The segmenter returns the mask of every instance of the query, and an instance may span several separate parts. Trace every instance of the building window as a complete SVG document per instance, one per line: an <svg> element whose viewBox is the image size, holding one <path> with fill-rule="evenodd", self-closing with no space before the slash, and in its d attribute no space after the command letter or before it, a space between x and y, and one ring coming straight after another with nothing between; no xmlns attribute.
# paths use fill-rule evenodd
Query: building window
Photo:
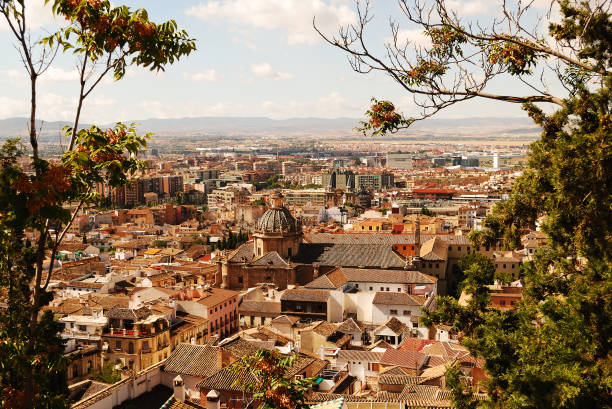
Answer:
<svg viewBox="0 0 612 409"><path fill-rule="evenodd" d="M392 315L398 315L398 310L392 309L390 311L391 316Z"/></svg>
<svg viewBox="0 0 612 409"><path fill-rule="evenodd" d="M121 351L122 347L121 341L116 341L116 345L115 349L119 351Z"/></svg>
<svg viewBox="0 0 612 409"><path fill-rule="evenodd" d="M403 314L404 316L408 316L412 314L411 313L409 310L403 310Z"/></svg>
<svg viewBox="0 0 612 409"><path fill-rule="evenodd" d="M501 306L505 306L506 305L506 301L505 300L501 300L500 303Z"/></svg>
<svg viewBox="0 0 612 409"><path fill-rule="evenodd" d="M380 287L380 291L384 291L384 287Z"/></svg>
<svg viewBox="0 0 612 409"><path fill-rule="evenodd" d="M373 291L373 287L369 287L369 290L372 291Z"/></svg>
<svg viewBox="0 0 612 409"><path fill-rule="evenodd" d="M238 283L242 284L243 282L243 277L238 277Z"/></svg>
<svg viewBox="0 0 612 409"><path fill-rule="evenodd" d="M387 286L386 291L390 291L390 288L388 287Z"/></svg>
<svg viewBox="0 0 612 409"><path fill-rule="evenodd" d="M458 251L461 251L461 246L458 246L457 250L458 248Z"/></svg>
<svg viewBox="0 0 612 409"><path fill-rule="evenodd" d="M507 265L505 264L503 264L503 268L506 269Z"/></svg>
<svg viewBox="0 0 612 409"><path fill-rule="evenodd" d="M398 288L397 291L400 292L401 292L401 288Z"/></svg>

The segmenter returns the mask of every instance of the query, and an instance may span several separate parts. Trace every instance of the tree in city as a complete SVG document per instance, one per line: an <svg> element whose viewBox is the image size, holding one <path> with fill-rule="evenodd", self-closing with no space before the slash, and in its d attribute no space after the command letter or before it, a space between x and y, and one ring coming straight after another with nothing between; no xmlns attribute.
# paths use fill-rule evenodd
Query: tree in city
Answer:
<svg viewBox="0 0 612 409"><path fill-rule="evenodd" d="M431 210L425 206L423 206L420 210L419 214L431 217L434 217L435 215L435 213Z"/></svg>
<svg viewBox="0 0 612 409"><path fill-rule="evenodd" d="M231 370L242 375L237 380L235 384L243 389L246 395L250 395L253 402L258 403L257 409L300 409L310 407L304 403L307 393L314 382L313 378L290 379L287 374L299 358L298 354L286 356L275 350L262 350L257 350L254 354L245 356L230 366Z"/></svg>
<svg viewBox="0 0 612 409"><path fill-rule="evenodd" d="M436 311L426 311L424 324L449 323L462 334L464 343L474 355L483 359L488 378L481 387L488 392L488 398L475 402L466 393L454 394L457 407L540 408L587 408L612 406L612 322L612 150L611 91L612 36L611 1L552 1L543 9L534 9L540 2L503 1L494 20L470 21L451 9L459 3L441 0L398 0L401 19L409 24L409 33L421 33L421 42L406 41L398 20L391 20L391 40L381 48L372 47L366 32L373 18L369 2L356 2L357 23L341 29L335 37L324 37L329 43L347 53L353 69L360 73L383 72L411 97L420 111L415 116L401 115L391 101L374 99L359 130L369 134L394 133L453 105L473 99L490 100L519 104L541 129L541 137L530 145L528 166L514 184L510 199L496 206L486 218L483 231L470 233L475 246L486 247L502 243L507 250L519 247L522 232L539 228L548 236L547 245L522 267L524 284L522 300L510 311L491 308L489 287L497 277L491 265L475 258L466 270L462 288L470 298L464 306L452 297L438 297ZM500 84L514 94L500 91Z"/></svg>
<svg viewBox="0 0 612 409"><path fill-rule="evenodd" d="M0 13L14 39L29 81L27 96L30 102L27 145L16 139L7 140L0 149L0 292L6 305L0 312L0 403L5 408L64 408L69 406L65 375L67 360L63 357L64 343L59 336L60 326L46 307L54 297L50 288L59 247L80 210L86 205L95 203L101 198L95 193L97 184L104 183L112 188L122 185L143 169L143 162L137 158L138 152L145 148L148 135L139 135L134 126L118 123L114 127L104 130L94 125L83 130L78 126L84 102L105 77L112 75L115 80L121 80L129 66L139 66L158 71L196 49L194 41L171 20L160 24L150 21L145 10L112 5L108 0L47 0L50 12L67 20L63 28L39 41L33 41L26 10L32 5L24 0L0 0ZM38 103L37 84L51 65L58 52L70 53L79 65L79 91L73 125L64 129L67 147L60 159L53 161L43 158L39 150ZM31 171L26 172L19 163L26 160Z"/></svg>
<svg viewBox="0 0 612 409"><path fill-rule="evenodd" d="M116 369L114 362L108 361L103 363L103 364L99 371L94 375L93 379L100 382L111 384L115 383L121 380L121 371Z"/></svg>

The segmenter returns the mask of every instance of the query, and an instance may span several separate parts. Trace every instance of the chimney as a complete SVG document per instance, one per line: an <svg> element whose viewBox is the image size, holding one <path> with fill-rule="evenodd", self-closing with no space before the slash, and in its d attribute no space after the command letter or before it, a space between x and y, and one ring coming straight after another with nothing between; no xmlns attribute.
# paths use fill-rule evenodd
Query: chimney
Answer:
<svg viewBox="0 0 612 409"><path fill-rule="evenodd" d="M210 390L206 396L206 409L220 409L220 393L216 390L212 389L214 390Z"/></svg>
<svg viewBox="0 0 612 409"><path fill-rule="evenodd" d="M184 382L180 375L179 375L174 378L173 382L174 388L174 398L176 401L183 402L185 401L185 389Z"/></svg>

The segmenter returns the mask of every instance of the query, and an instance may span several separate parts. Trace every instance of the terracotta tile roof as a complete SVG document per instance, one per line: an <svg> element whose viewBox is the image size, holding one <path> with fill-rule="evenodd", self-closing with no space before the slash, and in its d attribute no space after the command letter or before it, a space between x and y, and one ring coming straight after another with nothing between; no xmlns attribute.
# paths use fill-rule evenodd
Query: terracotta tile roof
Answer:
<svg viewBox="0 0 612 409"><path fill-rule="evenodd" d="M419 384L425 381L427 379L417 376L403 375L389 374L379 375L379 384L392 385L414 385Z"/></svg>
<svg viewBox="0 0 612 409"><path fill-rule="evenodd" d="M421 259L431 261L443 261L447 260L448 247L448 243L444 241L439 237L435 237L422 244L420 251L420 255Z"/></svg>
<svg viewBox="0 0 612 409"><path fill-rule="evenodd" d="M278 316L281 312L281 302L262 301L248 300L244 300L239 304L238 310L241 315L269 315L273 317Z"/></svg>
<svg viewBox="0 0 612 409"><path fill-rule="evenodd" d="M359 326L352 318L348 318L338 327L338 331L345 332L343 333L358 332L363 332L363 331Z"/></svg>
<svg viewBox="0 0 612 409"><path fill-rule="evenodd" d="M418 369L421 368L426 358L425 354L417 352L406 351L393 349L387 349L384 353L380 363L384 365L402 366L400 367L414 368Z"/></svg>
<svg viewBox="0 0 612 409"><path fill-rule="evenodd" d="M339 350L338 353L337 360L344 362L356 361L361 362L380 362L384 353L382 352L377 352L354 350Z"/></svg>
<svg viewBox="0 0 612 409"><path fill-rule="evenodd" d="M328 337L330 336L337 331L339 326L328 322L326 321L319 321L321 322L315 324L311 327L312 331L313 331L318 334L323 336Z"/></svg>
<svg viewBox="0 0 612 409"><path fill-rule="evenodd" d="M105 313L105 316L112 319L124 319L137 321L150 315L150 310L146 307L142 307L137 309L123 308L113 307Z"/></svg>
<svg viewBox="0 0 612 409"><path fill-rule="evenodd" d="M99 306L105 309L109 309L113 307L127 308L129 304L129 297L124 295L114 295L92 294L87 294L85 299L87 300L90 306Z"/></svg>
<svg viewBox="0 0 612 409"><path fill-rule="evenodd" d="M285 268L290 267L289 263L282 258L276 251L272 251L267 253L259 258L250 262L249 265L256 266L267 266Z"/></svg>
<svg viewBox="0 0 612 409"><path fill-rule="evenodd" d="M88 246L89 248L89 244L79 243L63 243L59 246L58 251L66 251L71 252L84 251Z"/></svg>
<svg viewBox="0 0 612 409"><path fill-rule="evenodd" d="M309 264L318 264L326 266L358 267L389 268L402 268L406 265L402 257L395 253L391 244L362 244L358 245L350 244L323 244L301 243L298 254L294 260L296 263Z"/></svg>
<svg viewBox="0 0 612 409"><path fill-rule="evenodd" d="M305 285L306 288L321 289L337 289L341 287L348 282L347 278L343 272L343 269L337 268L324 275L318 277L309 283Z"/></svg>
<svg viewBox="0 0 612 409"><path fill-rule="evenodd" d="M493 252L494 262L500 262L517 263L521 261L522 259L521 255L517 255L512 251L503 251L499 252Z"/></svg>
<svg viewBox="0 0 612 409"><path fill-rule="evenodd" d="M266 327L262 327L255 332L249 334L249 336L257 339L266 340L275 340L275 345L285 345L290 342L293 342L293 339L282 335Z"/></svg>
<svg viewBox="0 0 612 409"><path fill-rule="evenodd" d="M224 342L220 347L229 352L233 356L238 359L244 356L251 355L261 348L254 343L239 337L236 338L228 342Z"/></svg>
<svg viewBox="0 0 612 409"><path fill-rule="evenodd" d="M245 243L228 256L227 261L229 263L247 263L251 261L254 256L253 243Z"/></svg>
<svg viewBox="0 0 612 409"><path fill-rule="evenodd" d="M180 343L167 359L165 363L164 371L174 373L200 377L205 378L210 376L217 372L221 367L219 366L220 360L218 357L220 353L219 347L208 345L195 345Z"/></svg>
<svg viewBox="0 0 612 409"><path fill-rule="evenodd" d="M426 340L417 338L405 337L402 341L398 349L417 352L421 352L422 348L428 345L436 343L438 341L430 340Z"/></svg>
<svg viewBox="0 0 612 409"><path fill-rule="evenodd" d="M213 389L222 391L243 392L245 384L253 384L257 379L249 372L240 371L240 372L231 371L232 365L229 366L219 370L212 375L200 382L195 386L199 389Z"/></svg>
<svg viewBox="0 0 612 409"><path fill-rule="evenodd" d="M396 318L394 317L390 317L386 322L382 324L374 330L375 334L381 331L385 328L387 328L394 332L395 334L399 335L405 331L407 327L407 326Z"/></svg>
<svg viewBox="0 0 612 409"><path fill-rule="evenodd" d="M306 301L321 302L325 302L329 299L330 295L329 291L324 290L320 290L300 288L301 289L289 289L284 292L281 296L281 301Z"/></svg>
<svg viewBox="0 0 612 409"><path fill-rule="evenodd" d="M280 324L288 324L292 325L299 321L299 317L294 316L286 315L283 314L275 318L271 321L271 323Z"/></svg>
<svg viewBox="0 0 612 409"><path fill-rule="evenodd" d="M226 301L234 297L236 297L239 293L235 291L226 289L216 288L211 288L211 289L204 291L203 294L204 297L197 301L199 303L208 307L214 306Z"/></svg>

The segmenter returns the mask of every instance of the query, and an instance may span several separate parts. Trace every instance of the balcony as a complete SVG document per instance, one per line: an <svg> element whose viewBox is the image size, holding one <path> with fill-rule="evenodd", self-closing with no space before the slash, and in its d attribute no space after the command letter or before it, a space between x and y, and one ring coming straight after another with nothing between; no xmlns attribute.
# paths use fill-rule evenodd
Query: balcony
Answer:
<svg viewBox="0 0 612 409"><path fill-rule="evenodd" d="M82 331L69 330L65 330L61 333L61 337L64 338L68 339L87 340L97 341L101 339L100 333L96 333L92 334Z"/></svg>
<svg viewBox="0 0 612 409"><path fill-rule="evenodd" d="M149 337L157 335L148 331L138 330L130 330L118 328L106 328L103 333L104 336L112 336L125 337L138 338Z"/></svg>

